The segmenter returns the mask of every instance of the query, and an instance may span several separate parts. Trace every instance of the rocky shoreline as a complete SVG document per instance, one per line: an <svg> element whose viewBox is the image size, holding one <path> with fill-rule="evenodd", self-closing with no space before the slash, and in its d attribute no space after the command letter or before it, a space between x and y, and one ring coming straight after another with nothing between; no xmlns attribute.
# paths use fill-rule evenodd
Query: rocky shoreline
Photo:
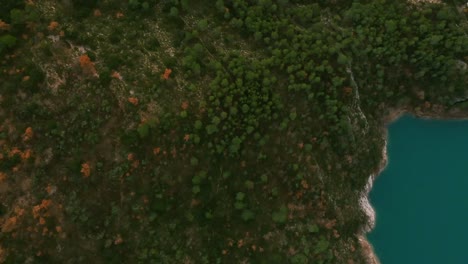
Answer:
<svg viewBox="0 0 468 264"><path fill-rule="evenodd" d="M375 227L376 217L375 211L369 201L368 197L373 185L375 178L384 170L386 166L388 161L387 152L387 140L385 140L385 144L382 150L382 158L377 172L370 175L370 176L363 192L360 198L359 203L362 211L366 214L368 221L366 225L363 228L360 235L358 235L358 239L364 254L365 259L367 264L381 264L378 258L375 254L372 246L366 238L366 234L372 230Z"/></svg>
<svg viewBox="0 0 468 264"><path fill-rule="evenodd" d="M359 202L361 209L367 217L368 221L366 225L362 229L361 234L358 235L358 239L362 249L366 263L371 264L380 264L380 262L374 251L372 246L366 238L366 234L370 232L375 227L376 217L375 211L369 201L368 197L373 185L375 178L384 170L387 165L388 161L387 148L387 130L386 126L399 118L406 113L407 113L407 109L397 109L390 111L388 116L384 120L384 125L383 130L385 141L384 145L382 148L382 158L376 171L369 176L368 181L360 197Z"/></svg>
<svg viewBox="0 0 468 264"><path fill-rule="evenodd" d="M388 115L384 118L383 135L385 139L383 148L382 149L382 158L376 172L371 174L365 187L361 194L359 201L361 209L366 215L368 220L367 224L362 228L361 232L357 237L362 249L363 254L367 264L381 264L371 245L365 236L375 227L376 221L376 216L375 211L369 201L368 197L373 185L373 183L376 178L386 167L388 163L387 144L388 131L386 127L391 123L395 121L405 114L410 114L420 118L442 120L440 119L449 120L468 120L468 113L459 109L454 109L450 111L445 111L438 109L439 111L424 112L416 110L412 110L406 108L394 109L390 110Z"/></svg>

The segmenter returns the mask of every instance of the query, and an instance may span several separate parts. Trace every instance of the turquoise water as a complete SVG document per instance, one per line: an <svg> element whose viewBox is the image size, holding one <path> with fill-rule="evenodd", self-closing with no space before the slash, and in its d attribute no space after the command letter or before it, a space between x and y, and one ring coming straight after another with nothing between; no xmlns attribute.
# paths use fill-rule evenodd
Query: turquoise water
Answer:
<svg viewBox="0 0 468 264"><path fill-rule="evenodd" d="M389 135L387 152L389 157L389 163L385 170L377 177L370 195L370 201L376 212L376 228L367 236L382 264L468 264L468 121L447 121L425 120L408 116L404 116L389 126Z"/></svg>

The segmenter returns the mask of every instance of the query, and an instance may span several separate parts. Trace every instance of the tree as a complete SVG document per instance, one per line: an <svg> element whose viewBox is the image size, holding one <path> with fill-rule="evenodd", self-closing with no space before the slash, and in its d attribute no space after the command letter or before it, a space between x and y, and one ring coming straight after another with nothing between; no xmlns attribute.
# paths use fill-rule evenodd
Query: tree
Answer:
<svg viewBox="0 0 468 264"><path fill-rule="evenodd" d="M178 17L179 15L179 11L176 7L172 7L171 6L169 15L172 17Z"/></svg>
<svg viewBox="0 0 468 264"><path fill-rule="evenodd" d="M9 28L11 28L9 24L5 22L0 19L0 31L7 31L11 29Z"/></svg>
<svg viewBox="0 0 468 264"><path fill-rule="evenodd" d="M89 75L96 76L97 74L94 64L91 60L89 56L86 54L84 54L79 57L79 62L82 70L85 75Z"/></svg>
<svg viewBox="0 0 468 264"><path fill-rule="evenodd" d="M7 34L0 37L0 54L4 51L8 49L13 48L16 44L17 39L13 36L9 34Z"/></svg>

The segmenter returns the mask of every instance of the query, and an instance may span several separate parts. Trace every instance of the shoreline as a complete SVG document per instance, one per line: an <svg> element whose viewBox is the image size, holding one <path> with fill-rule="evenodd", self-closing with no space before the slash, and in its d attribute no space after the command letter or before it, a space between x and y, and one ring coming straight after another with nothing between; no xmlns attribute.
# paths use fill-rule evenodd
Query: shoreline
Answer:
<svg viewBox="0 0 468 264"><path fill-rule="evenodd" d="M468 121L468 113L458 109L445 111L426 112L408 109L409 108L402 108L398 109L390 109L388 115L383 120L383 129L384 145L382 148L382 158L375 172L370 174L366 185L362 191L359 200L360 207L367 217L367 223L363 226L361 231L356 235L361 246L363 254L367 264L381 264L381 263L376 254L371 243L367 239L366 234L372 231L376 224L376 213L369 200L369 194L373 186L375 179L381 174L388 164L388 155L387 151L388 137L388 130L387 126L406 114L411 115L417 118L437 120L460 121Z"/></svg>
<svg viewBox="0 0 468 264"><path fill-rule="evenodd" d="M382 149L382 158L379 165L377 172L373 173L369 176L368 181L363 191L359 200L360 207L367 217L367 223L363 227L358 237L359 242L363 251L366 263L371 264L381 264L375 252L371 243L367 240L366 234L370 232L375 228L376 222L376 213L369 200L369 194L373 186L373 184L376 178L386 167L388 163L387 146L387 140L385 139L383 148ZM386 132L384 137L387 137ZM397 116L400 117L401 115Z"/></svg>

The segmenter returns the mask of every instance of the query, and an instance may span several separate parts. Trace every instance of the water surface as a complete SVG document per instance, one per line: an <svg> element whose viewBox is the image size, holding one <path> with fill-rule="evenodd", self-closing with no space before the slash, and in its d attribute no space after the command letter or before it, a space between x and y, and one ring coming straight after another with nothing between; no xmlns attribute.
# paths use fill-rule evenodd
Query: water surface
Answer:
<svg viewBox="0 0 468 264"><path fill-rule="evenodd" d="M404 116L389 126L389 134L387 150L389 161L387 168L377 177L370 195L370 201L376 212L376 228L367 236L382 264L468 264L468 121L447 121L418 119L410 116Z"/></svg>

